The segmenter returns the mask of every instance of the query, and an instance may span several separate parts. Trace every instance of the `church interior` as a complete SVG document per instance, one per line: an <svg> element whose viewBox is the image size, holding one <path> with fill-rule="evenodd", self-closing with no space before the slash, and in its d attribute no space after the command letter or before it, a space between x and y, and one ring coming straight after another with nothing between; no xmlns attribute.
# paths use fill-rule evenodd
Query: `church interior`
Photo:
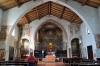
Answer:
<svg viewBox="0 0 100 66"><path fill-rule="evenodd" d="M0 0L0 66L3 66L4 64L7 66L15 65L19 64L21 66L29 66L28 64L25 60L26 57L30 56L31 51L35 57L36 57L38 61L36 65L37 66L100 66L100 0Z"/></svg>

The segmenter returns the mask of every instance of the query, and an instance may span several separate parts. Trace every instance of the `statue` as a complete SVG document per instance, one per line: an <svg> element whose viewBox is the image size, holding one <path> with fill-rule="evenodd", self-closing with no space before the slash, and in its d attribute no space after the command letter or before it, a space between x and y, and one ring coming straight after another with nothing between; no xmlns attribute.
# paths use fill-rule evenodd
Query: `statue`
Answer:
<svg viewBox="0 0 100 66"><path fill-rule="evenodd" d="M54 50L54 45L51 43L49 43L48 46L48 51L51 52Z"/></svg>

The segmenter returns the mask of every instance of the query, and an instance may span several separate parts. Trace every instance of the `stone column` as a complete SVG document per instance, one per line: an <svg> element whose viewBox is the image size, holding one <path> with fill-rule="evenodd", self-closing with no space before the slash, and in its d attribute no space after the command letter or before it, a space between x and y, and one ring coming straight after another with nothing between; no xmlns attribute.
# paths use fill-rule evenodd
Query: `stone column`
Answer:
<svg viewBox="0 0 100 66"><path fill-rule="evenodd" d="M15 55L14 53L15 57L14 59L16 60L20 60L21 59L20 48L20 42L22 34L22 27L18 27L18 36L17 34L18 38L15 44Z"/></svg>
<svg viewBox="0 0 100 66"><path fill-rule="evenodd" d="M6 41L5 43L5 61L8 61L9 59L9 45Z"/></svg>

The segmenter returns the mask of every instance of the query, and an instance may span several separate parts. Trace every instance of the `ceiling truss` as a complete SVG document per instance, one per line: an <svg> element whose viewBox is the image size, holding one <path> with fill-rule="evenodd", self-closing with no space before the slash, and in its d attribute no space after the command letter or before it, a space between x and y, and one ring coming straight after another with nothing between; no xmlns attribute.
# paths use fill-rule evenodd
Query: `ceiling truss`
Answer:
<svg viewBox="0 0 100 66"><path fill-rule="evenodd" d="M32 10L25 14L20 20L19 22L19 25L21 25L21 26L27 23L29 23L32 22L33 20L40 19L43 17L47 15L52 15L57 17L61 19L63 19L68 21L72 23L81 24L82 23L82 20L79 18L80 17L68 8L66 7L56 3L50 1L40 5L34 8ZM23 20L23 17L27 19L27 21L25 21ZM24 22L24 23L23 23Z"/></svg>

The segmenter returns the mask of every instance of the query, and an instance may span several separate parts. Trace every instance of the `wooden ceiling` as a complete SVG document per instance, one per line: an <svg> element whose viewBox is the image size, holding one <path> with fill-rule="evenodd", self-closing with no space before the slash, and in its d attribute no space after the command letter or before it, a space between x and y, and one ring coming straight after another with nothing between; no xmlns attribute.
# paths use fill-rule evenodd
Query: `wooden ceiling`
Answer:
<svg viewBox="0 0 100 66"><path fill-rule="evenodd" d="M1 9L6 10L12 8L16 6L18 6L18 7L25 3L29 1L32 1L30 0L0 0L0 8L3 8Z"/></svg>
<svg viewBox="0 0 100 66"><path fill-rule="evenodd" d="M82 4L82 5L86 5L97 8L100 6L100 0L75 0L78 2Z"/></svg>
<svg viewBox="0 0 100 66"><path fill-rule="evenodd" d="M34 8L29 12L22 17L19 22L18 25L22 25L21 26L27 23L29 23L36 19L39 19L47 15L52 15L58 17L58 18L67 20L72 23L77 23L78 24L82 23L82 20L72 11L66 7L58 4L56 3L54 3L50 1L49 2L42 4ZM0 0L0 8L3 8L1 9L6 10L12 8L16 6L20 7L21 5L29 1L32 1L30 0ZM100 6L100 0L73 0L80 3L84 6L85 5L87 5L97 8Z"/></svg>
<svg viewBox="0 0 100 66"><path fill-rule="evenodd" d="M0 0L0 8L3 8L1 9L6 10L12 8L16 6L18 6L18 7L25 3L29 1L32 1L30 0ZM73 0L76 1L82 4L83 5L88 5L96 8L100 6L100 0ZM36 0L34 0L34 1L35 1Z"/></svg>
<svg viewBox="0 0 100 66"><path fill-rule="evenodd" d="M81 24L82 22L82 21L79 17L78 15L77 15L72 11L68 8L64 6L60 5L56 3L54 3L50 1L48 2L47 2L38 6L34 8L23 16L19 21L18 24L20 26L26 25L24 24L29 23L36 19L39 19L47 15L52 15L58 17L58 18L66 20L72 23Z"/></svg>

